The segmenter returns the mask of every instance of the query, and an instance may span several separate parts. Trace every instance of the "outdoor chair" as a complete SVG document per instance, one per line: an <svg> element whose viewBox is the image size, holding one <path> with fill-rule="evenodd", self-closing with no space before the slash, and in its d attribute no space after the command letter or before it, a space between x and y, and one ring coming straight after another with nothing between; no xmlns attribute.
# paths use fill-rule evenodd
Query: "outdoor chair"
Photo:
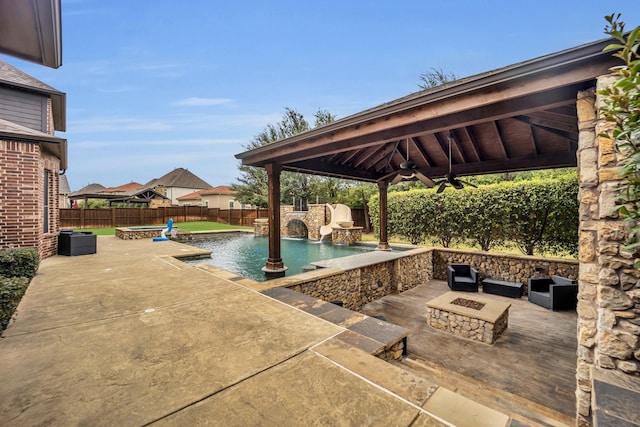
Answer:
<svg viewBox="0 0 640 427"><path fill-rule="evenodd" d="M528 280L528 301L554 311L559 310L572 310L576 308L577 302L578 286L575 280L570 279L558 276L553 276L550 278L532 278Z"/></svg>
<svg viewBox="0 0 640 427"><path fill-rule="evenodd" d="M478 292L478 271L468 264L452 264L447 267L447 281L449 288L453 291L457 291Z"/></svg>

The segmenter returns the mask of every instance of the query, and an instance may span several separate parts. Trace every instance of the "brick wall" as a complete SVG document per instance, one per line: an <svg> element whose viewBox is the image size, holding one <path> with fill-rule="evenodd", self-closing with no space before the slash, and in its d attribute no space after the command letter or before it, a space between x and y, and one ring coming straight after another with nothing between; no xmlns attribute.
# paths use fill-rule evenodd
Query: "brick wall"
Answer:
<svg viewBox="0 0 640 427"><path fill-rule="evenodd" d="M0 140L0 192L0 250L12 247L36 247L43 259L57 253L58 216L58 182L59 160L53 156L41 152L39 145L35 143L4 140ZM43 187L45 169L50 171L49 187L50 201L50 224L49 233L43 234L43 205L44 191Z"/></svg>

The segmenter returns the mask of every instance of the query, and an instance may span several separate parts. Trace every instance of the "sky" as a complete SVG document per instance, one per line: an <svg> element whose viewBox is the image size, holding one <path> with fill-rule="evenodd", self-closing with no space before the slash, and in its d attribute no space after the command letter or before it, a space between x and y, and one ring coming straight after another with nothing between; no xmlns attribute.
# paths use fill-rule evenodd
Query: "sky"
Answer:
<svg viewBox="0 0 640 427"><path fill-rule="evenodd" d="M56 135L68 140L68 168L66 173L72 192L95 182L108 188L134 182L144 184L179 167L187 169L213 186L237 183L239 161L235 158L266 125L279 123L287 108L295 109L313 124L313 114L320 109L333 113L338 119L419 91L420 75L436 68L463 78L604 38L605 15L620 12L629 29L640 25L640 0L484 0L388 0L327 0L323 1L287 0L62 0L63 66L56 70L5 56L0 58L67 95L67 130Z"/></svg>

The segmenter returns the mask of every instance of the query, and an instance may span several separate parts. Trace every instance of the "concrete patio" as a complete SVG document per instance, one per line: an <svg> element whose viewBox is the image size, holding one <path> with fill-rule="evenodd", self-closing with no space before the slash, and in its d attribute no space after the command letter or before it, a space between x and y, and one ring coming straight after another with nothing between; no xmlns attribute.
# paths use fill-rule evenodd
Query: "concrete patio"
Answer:
<svg viewBox="0 0 640 427"><path fill-rule="evenodd" d="M232 278L182 263L172 257L203 255L201 250L174 242L126 241L111 237L98 237L97 254L76 257L54 256L43 261L18 309L17 317L0 339L0 425L8 425L257 425L308 425L493 426L517 425L506 415L369 354L363 344L385 338L372 318L356 313L343 317L332 304L317 301L312 308L325 314L323 318L276 298L284 295L258 292Z"/></svg>

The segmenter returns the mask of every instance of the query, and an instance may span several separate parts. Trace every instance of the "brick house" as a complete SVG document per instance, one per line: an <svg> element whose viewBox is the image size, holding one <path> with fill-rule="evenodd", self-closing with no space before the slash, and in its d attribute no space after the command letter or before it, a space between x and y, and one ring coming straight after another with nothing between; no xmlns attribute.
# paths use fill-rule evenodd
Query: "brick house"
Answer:
<svg viewBox="0 0 640 427"><path fill-rule="evenodd" d="M67 140L55 136L55 131L64 131L66 124L65 109L66 95L58 91L0 59L0 165L0 215L2 231L0 235L0 249L15 247L36 247L42 259L57 254L57 239L59 232L59 176L67 169Z"/></svg>

